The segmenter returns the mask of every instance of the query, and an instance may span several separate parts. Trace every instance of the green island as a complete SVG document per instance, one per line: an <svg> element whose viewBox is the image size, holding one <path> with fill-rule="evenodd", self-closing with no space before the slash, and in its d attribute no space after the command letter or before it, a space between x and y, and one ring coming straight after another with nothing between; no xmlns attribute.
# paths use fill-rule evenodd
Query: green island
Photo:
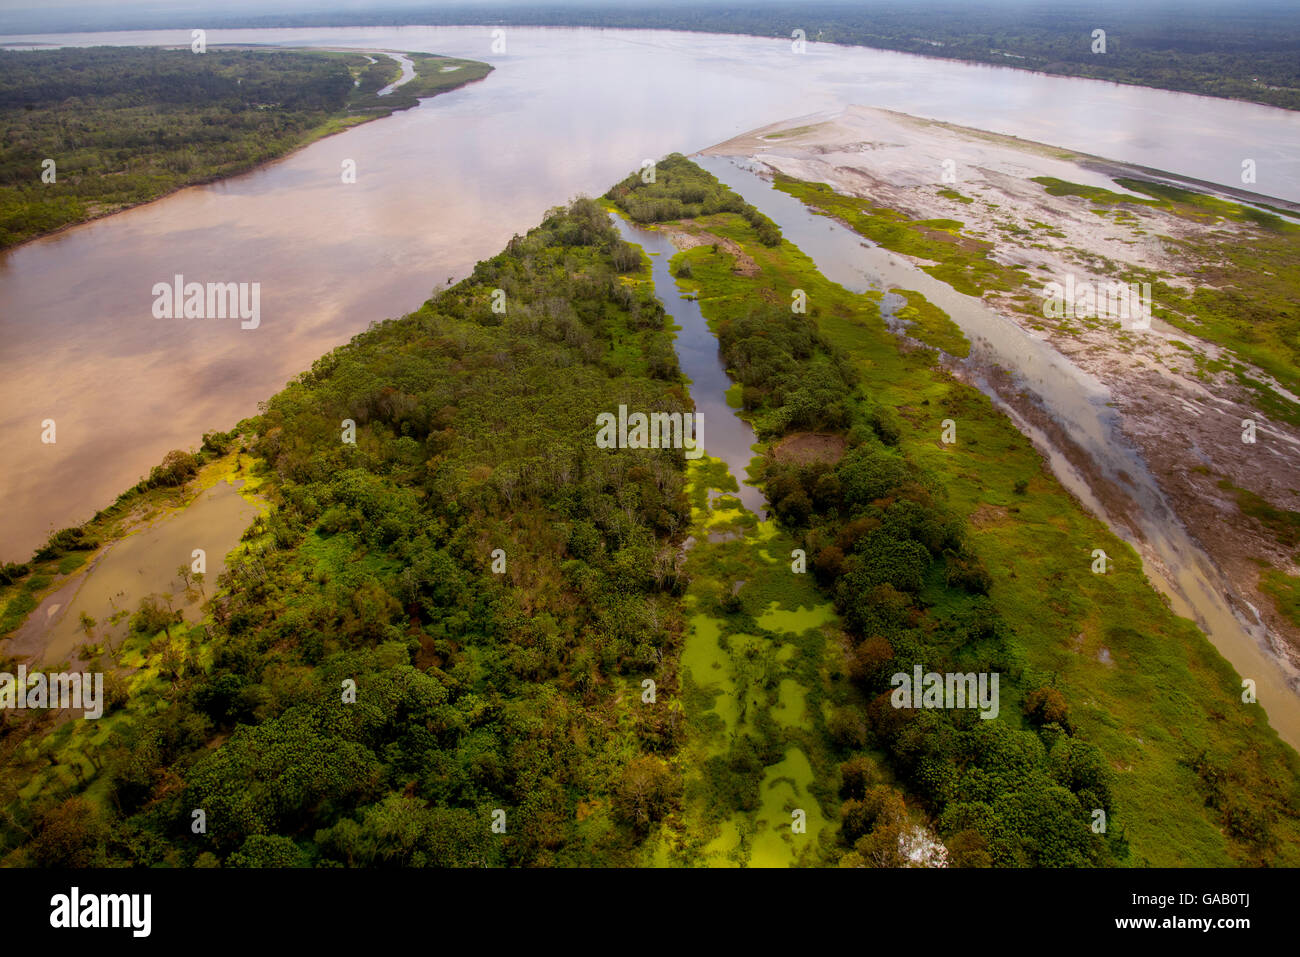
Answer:
<svg viewBox="0 0 1300 957"><path fill-rule="evenodd" d="M739 865L897 866L945 860L951 866L1216 866L1300 864L1300 759L1240 696L1241 680L1193 624L1174 615L1145 578L1138 555L1072 499L1005 415L942 367L936 349L905 343L885 326L877 297L854 295L822 277L807 257L705 171L676 154L661 161L652 189L632 175L600 201L577 199L406 318L379 323L318 361L244 423L166 461L83 528L61 530L28 563L0 568L0 628L10 634L103 548L153 516L184 512L198 488L237 482L259 511L192 616L178 615L166 594L147 596L113 622L88 619L82 660L115 676L103 719L72 722L46 711L0 714L0 852L6 865L268 866ZM619 238L609 214L714 237L676 254L672 266L682 292L696 293L736 387L727 394L761 441L749 475L773 506L767 521L739 507L737 478L713 457L687 462L677 450L597 449L594 417L620 406L685 413L693 406L643 251ZM891 675L923 671L999 673L1000 711L892 708ZM959 349L960 331L920 297L905 295L924 334ZM1094 547L1112 556L1107 575L1089 570ZM206 811L206 834L189 832L192 809ZM793 290L807 293L807 314L789 310ZM959 423L956 442L940 441L947 419Z"/></svg>
<svg viewBox="0 0 1300 957"><path fill-rule="evenodd" d="M0 154L0 249L160 197L174 190L243 173L327 135L416 105L418 101L483 78L492 70L488 64L421 53L406 54L417 74L382 98L377 92L401 76L401 64L390 56L348 52L215 48L199 55L187 50L102 47L44 51L0 51L0 125L4 130L4 147Z"/></svg>

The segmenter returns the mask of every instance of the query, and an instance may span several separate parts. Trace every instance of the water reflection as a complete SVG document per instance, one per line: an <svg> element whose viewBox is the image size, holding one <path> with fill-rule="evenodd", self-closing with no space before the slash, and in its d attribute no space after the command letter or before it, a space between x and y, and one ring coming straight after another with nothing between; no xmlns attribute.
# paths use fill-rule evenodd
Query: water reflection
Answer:
<svg viewBox="0 0 1300 957"><path fill-rule="evenodd" d="M1251 143L1263 192L1300 199L1300 114L1238 103L873 51L815 45L796 57L787 41L656 32L511 28L505 54L492 54L489 29L405 27L209 32L209 43L250 42L435 52L490 61L497 70L484 81L313 145L264 169L214 185L185 190L161 201L21 247L0 258L0 477L6 506L0 513L0 560L24 559L51 528L81 522L139 478L171 448L195 445L204 430L228 428L323 353L378 320L403 314L541 219L546 209L580 193L599 194L645 159L677 150L687 153L779 119L863 103L1050 142L1208 179L1236 179L1241 142ZM230 321L153 319L151 287L179 273L200 281L261 282L262 327L246 332ZM187 30L46 37L69 44L189 44ZM57 444L41 444L41 422L57 423ZM341 183L341 163L356 161L357 183Z"/></svg>
<svg viewBox="0 0 1300 957"><path fill-rule="evenodd" d="M677 251L672 242L661 233L636 227L615 216L614 222L624 240L641 246L651 256L652 276L657 297L677 325L674 344L682 371L690 381L689 391L697 411L703 415L706 453L724 462L739 484L738 496L744 506L760 518L766 518L767 503L762 491L745 481L757 439L752 429L726 401L726 393L732 384L720 355L717 339L709 328L696 299L682 297L668 263Z"/></svg>

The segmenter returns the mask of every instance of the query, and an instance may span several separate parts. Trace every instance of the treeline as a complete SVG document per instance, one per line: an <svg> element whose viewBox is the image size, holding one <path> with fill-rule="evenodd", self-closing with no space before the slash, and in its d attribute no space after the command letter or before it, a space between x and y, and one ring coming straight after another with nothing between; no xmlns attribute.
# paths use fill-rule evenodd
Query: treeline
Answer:
<svg viewBox="0 0 1300 957"><path fill-rule="evenodd" d="M414 106L418 99L482 77L491 69L484 64L423 56L412 58L424 73L387 97L373 94L398 73L396 62L384 56L370 66L362 55L321 52L212 49L201 55L185 50L102 48L0 52L0 125L5 145L0 154L0 250L56 229L155 198L177 188L244 172L342 126ZM464 69L441 73L443 63L463 63ZM362 86L354 86L354 70Z"/></svg>
<svg viewBox="0 0 1300 957"><path fill-rule="evenodd" d="M289 110L331 110L339 108L353 87L345 62L304 52L212 50L200 55L184 50L144 48L97 47L30 51L0 51L0 108L47 109L71 99L94 101L106 108L147 102L159 105L216 106L237 113L261 105L273 105Z"/></svg>
<svg viewBox="0 0 1300 957"><path fill-rule="evenodd" d="M1075 736L1065 696L1047 680L1031 676L1017 651L1014 636L988 595L990 576L967 545L963 523L944 506L942 489L888 443L889 431L860 422L849 434L850 451L835 465L770 462L763 477L781 522L801 531L815 575L833 599L852 638L850 676L871 702L865 713L866 743L884 749L894 770L929 813L957 866L1077 866L1114 864L1128 856L1121 829L1113 824L1105 836L1091 832L1098 810L1114 819L1111 771L1098 748ZM911 675L918 665L923 672L1000 675L1001 715L986 721L974 707L909 710L893 706L894 674ZM880 862L883 849L872 839L883 799L854 777L867 764L856 754L846 764L840 834L854 848L849 863Z"/></svg>
<svg viewBox="0 0 1300 957"><path fill-rule="evenodd" d="M680 373L658 352L667 340L666 314L649 293L620 274L642 269L643 258L619 239L598 204L583 199L558 210L464 280L404 319L381 323L320 360L231 435L206 437L213 454L247 443L275 507L250 529L208 605L209 623L185 627L137 614L132 626L189 645L160 666L155 706L127 710L89 760L97 771L71 791L9 803L1 830L9 864L427 866L635 863L643 836L677 805L679 780L669 764L681 734L674 662L680 629L676 544L689 520L680 451L597 449L595 415L618 407L687 411ZM658 706L641 704L641 681L650 676L660 685ZM193 809L206 813L206 834L191 833ZM15 790L22 780L12 758L4 774ZM355 445L344 440L345 419L355 425Z"/></svg>
<svg viewBox="0 0 1300 957"><path fill-rule="evenodd" d="M807 319L785 308L759 302L749 314L724 321L717 328L720 347L730 375L741 384L741 402L760 436L776 437L795 430L843 430L851 424L851 396L861 377L844 356L833 350Z"/></svg>
<svg viewBox="0 0 1300 957"><path fill-rule="evenodd" d="M1300 10L1287 0L1263 0L1243 9L1190 0L1159 0L1141 5L1117 0L1026 0L1010 3L951 0L822 0L794 5L776 0L739 4L731 2L608 5L576 0L535 6L462 4L417 11L406 9L237 16L214 20L212 25L256 27L448 24L638 28L745 34L789 40L797 28L811 41L856 45L1252 101L1292 109L1300 109ZM191 25L155 17L126 20L118 13L109 29ZM1091 53L1092 30L1105 29L1108 41L1105 55ZM61 25L47 23L21 32L62 29Z"/></svg>
<svg viewBox="0 0 1300 957"><path fill-rule="evenodd" d="M801 535L815 576L833 600L851 636L850 676L869 700L862 743L884 750L894 771L928 811L956 866L1077 866L1114 864L1128 855L1121 831L1113 826L1106 837L1091 832L1094 811L1115 815L1110 769L1097 748L1073 735L1066 698L1050 684L1037 685L1015 649L1014 637L988 596L991 578L966 543L964 524L945 507L943 489L899 452L890 410L873 407L869 397L855 399L846 375L841 403L820 420L803 418L804 398L798 390L746 397L776 437L802 427L832 428L839 417L849 451L836 463L798 464L769 456L763 474L764 487L780 522ZM898 817L887 812L892 800L865 754L854 754L843 765L841 837L852 849L844 864L900 864L875 833L878 824L893 841ZM999 674L1003 714L987 721L971 708L897 709L891 702L893 675L911 674L919 664L923 672ZM829 399L838 357L822 344L787 374L794 380L821 379ZM738 339L731 352L745 366L762 360L769 348L762 335Z"/></svg>
<svg viewBox="0 0 1300 957"><path fill-rule="evenodd" d="M1112 772L1098 748L1076 736L1065 697L1049 680L1025 667L1012 633L989 594L991 579L967 543L964 523L946 507L942 485L900 452L897 410L879 404L848 358L821 336L810 317L750 299L738 312L714 318L728 371L742 386L743 404L761 439L771 441L801 431L832 432L843 440L847 452L837 461L796 462L769 450L760 477L778 520L800 539L816 576L849 629L849 674L869 703L855 721L839 716L834 732L842 749L840 831L844 865L905 865L900 842L908 831L905 796L889 786L872 753L886 755L890 767L934 824L955 866L1084 866L1116 864L1129 856L1111 789ZM973 708L897 709L891 701L894 674L912 675L917 665L925 672L999 674L1001 714L987 721ZM686 176L681 159L653 186L625 180L621 203L635 209L642 189L668 208L674 196L683 206L699 202L702 179L711 191L727 189L701 168ZM1098 810L1113 820L1104 835L1091 830Z"/></svg>
<svg viewBox="0 0 1300 957"><path fill-rule="evenodd" d="M755 229L763 245L775 246L781 243L781 232L773 221L681 154L673 153L655 163L652 182L645 182L648 175L645 171L634 173L611 189L606 196L638 223L666 222L725 212L740 214Z"/></svg>

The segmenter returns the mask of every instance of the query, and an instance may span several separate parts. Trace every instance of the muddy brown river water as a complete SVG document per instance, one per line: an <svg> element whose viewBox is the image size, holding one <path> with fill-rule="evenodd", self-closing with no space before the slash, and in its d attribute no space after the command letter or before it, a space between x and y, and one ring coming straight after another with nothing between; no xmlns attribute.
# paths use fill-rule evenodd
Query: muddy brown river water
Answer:
<svg viewBox="0 0 1300 957"><path fill-rule="evenodd" d="M237 485L223 480L199 493L185 508L168 512L100 551L90 566L72 576L37 607L4 646L6 654L27 658L47 667L74 662L78 648L86 643L89 635L82 627L82 614L95 621L89 633L95 643L118 647L128 632L129 615L137 610L141 599L150 595L171 596L172 607L193 622L199 605L217 586L217 579L225 569L225 556L238 545L242 533L259 511L239 493ZM180 565L192 565L194 549L202 549L207 559L203 582L187 591L177 574Z"/></svg>
<svg viewBox="0 0 1300 957"><path fill-rule="evenodd" d="M488 28L408 27L209 31L208 44L245 43L437 52L489 61L497 70L484 81L422 103L419 107L327 139L253 173L208 186L187 189L151 204L20 247L0 257L0 561L25 559L52 529L83 521L148 471L171 448L195 446L204 430L229 428L320 355L376 321L403 314L539 221L546 209L579 193L598 194L647 158L699 149L780 118L864 103L1029 138L1221 182L1234 181L1245 149L1258 162L1260 192L1300 200L1300 115L1255 105L868 50L812 44L798 56L787 41L660 32L511 28L503 52L494 52ZM188 281L260 283L261 322L244 330L236 320L154 319L151 288L180 274ZM185 30L6 38L55 45L189 45ZM356 160L357 182L342 183L341 163ZM55 420L55 443L41 442L46 419Z"/></svg>
<svg viewBox="0 0 1300 957"><path fill-rule="evenodd" d="M209 31L208 42L434 52L484 60L497 68L486 80L313 145L253 173L197 188L0 253L0 560L22 560L55 528L78 523L109 503L173 448L196 446L204 430L229 428L319 356L376 321L406 313L540 220L548 208L579 194L598 195L647 158L698 150L776 120L864 104L998 132L1228 185L1237 185L1243 158L1257 161L1259 193L1300 201L1300 114L1244 103L885 52L811 44L798 56L787 41L660 32L511 28L503 51L494 51L489 28L409 27ZM187 281L260 284L260 321L254 330L230 319L155 319L152 288L179 275ZM1108 445L1106 412L1087 382L1072 380L1059 409L1101 447ZM7 37L52 45L189 45L188 31ZM1001 342L1015 370L1053 389L1057 372L1023 343ZM1197 590L1205 576L1184 553L1167 591ZM1213 596L1190 600L1186 613L1221 631L1232 631L1232 613L1216 625ZM1291 694L1287 715L1268 711L1289 741L1300 741L1300 700ZM965 324L979 318L909 274L909 281ZM1010 331L990 325L969 331L994 345ZM355 161L356 183L343 183L341 167ZM56 442L41 442L46 420L54 420ZM1250 635L1231 637L1244 655Z"/></svg>
<svg viewBox="0 0 1300 957"><path fill-rule="evenodd" d="M1238 673L1255 681L1259 700L1279 734L1295 747L1300 747L1300 675L1269 647L1267 628L1232 608L1224 596L1232 586L1183 527L1137 449L1124 436L1107 387L1060 355L1045 339L1036 338L973 297L958 292L902 258L869 243L843 225L811 212L797 199L772 187L760 174L762 168L743 158L700 156L696 161L779 224L785 237L809 256L823 275L852 292L903 288L919 291L954 320L972 342L972 356L963 373L991 397L1036 444L1060 480L1081 502L1148 557L1143 565L1150 580L1168 596L1175 612L1197 622ZM993 368L1012 370L1016 388L1030 390L1051 417L1087 455L1099 479L1126 488L1135 506L1130 513L1134 530L1108 513L1097 491L1044 432L1028 422L987 381L981 371Z"/></svg>

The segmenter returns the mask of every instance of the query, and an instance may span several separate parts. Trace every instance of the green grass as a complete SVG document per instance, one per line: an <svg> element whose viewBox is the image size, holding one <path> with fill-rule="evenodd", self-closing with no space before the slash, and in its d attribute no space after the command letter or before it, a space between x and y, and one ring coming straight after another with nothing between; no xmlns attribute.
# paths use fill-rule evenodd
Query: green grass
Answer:
<svg viewBox="0 0 1300 957"><path fill-rule="evenodd" d="M892 290L906 297L908 303L896 312L898 318L910 322L907 334L954 357L965 358L970 354L970 343L957 324L942 310L928 301L921 293L909 290Z"/></svg>
<svg viewBox="0 0 1300 957"><path fill-rule="evenodd" d="M9 598L0 617L0 635L6 635L20 625L26 615L36 607L38 603L33 594L33 589L23 588Z"/></svg>
<svg viewBox="0 0 1300 957"><path fill-rule="evenodd" d="M965 204L970 204L974 202L973 198L967 197L954 190L945 188L938 190L938 195Z"/></svg>
<svg viewBox="0 0 1300 957"><path fill-rule="evenodd" d="M797 136L816 130L817 126L806 125L765 134L764 133L763 139L779 139Z"/></svg>
<svg viewBox="0 0 1300 957"><path fill-rule="evenodd" d="M1121 206L1158 209L1201 226L1231 226L1235 234L1218 229L1204 238L1175 239L1165 236L1165 245L1177 256L1191 263L1192 291L1165 281L1168 277L1153 270L1134 270L1125 280L1151 281L1154 314L1177 328L1227 348L1272 377L1291 393L1300 392L1300 271L1294 267L1300 259L1300 226L1260 209L1181 188L1122 177L1115 182L1143 196L1133 196L1047 177L1036 178L1050 195L1078 195L1106 208ZM1300 427L1300 409L1269 385L1242 371L1237 377L1266 414Z"/></svg>
<svg viewBox="0 0 1300 957"><path fill-rule="evenodd" d="M1224 478L1218 482L1218 487L1233 494L1239 509L1242 513L1258 521L1280 543L1290 548L1300 545L1300 512L1277 508L1257 494L1249 490L1237 487Z"/></svg>
<svg viewBox="0 0 1300 957"><path fill-rule="evenodd" d="M1274 568L1267 568L1261 571L1260 590L1271 597L1279 614L1281 614L1300 628L1300 576L1293 576Z"/></svg>
<svg viewBox="0 0 1300 957"><path fill-rule="evenodd" d="M900 254L931 260L935 263L921 267L928 273L968 295L980 296L987 290L1007 291L1019 288L1023 281L1022 273L997 263L987 256L993 244L962 234L960 222L948 219L916 220L866 199L838 194L827 184L809 183L778 174L774 182L777 188L805 202L814 211L842 220L850 227L875 243Z"/></svg>
<svg viewBox="0 0 1300 957"><path fill-rule="evenodd" d="M737 241L762 270L753 280L734 275L727 255L699 247L678 255L689 260L705 316L712 323L747 310L758 288L785 302L795 287L807 291L810 317L824 337L853 356L875 401L899 410L902 450L947 489L948 506L969 520L972 546L994 580L992 598L1015 631L1026 668L1054 681L1071 702L1078 733L1101 749L1115 771L1120 810L1112 825L1123 828L1138 865L1218 866L1261 862L1300 864L1300 761L1268 725L1261 709L1240 703L1240 678L1195 625L1174 615L1146 579L1138 555L1077 503L1046 468L1033 446L982 393L953 379L933 364L933 353L900 351L869 297L855 296L823 278L804 254L787 242L776 248L762 247L741 219L723 214L708 221L709 231ZM1231 801L1270 822L1273 843L1263 848L1227 835L1223 806L1205 784L1217 771L1232 781ZM827 202L824 190L786 180L781 187L818 205ZM1103 548L1114 562L1110 574L1092 575L1089 565L1093 548ZM959 440L949 447L938 440L943 418L956 419ZM1003 715L1015 714L1016 703L1003 701ZM1025 495L1014 492L1026 480Z"/></svg>
<svg viewBox="0 0 1300 957"><path fill-rule="evenodd" d="M1078 196L1099 204L1112 204L1125 203L1155 206L1161 205L1158 201L1119 193L1104 188L1073 183L1053 177L1039 176L1031 179L1044 187L1045 191L1054 196Z"/></svg>

